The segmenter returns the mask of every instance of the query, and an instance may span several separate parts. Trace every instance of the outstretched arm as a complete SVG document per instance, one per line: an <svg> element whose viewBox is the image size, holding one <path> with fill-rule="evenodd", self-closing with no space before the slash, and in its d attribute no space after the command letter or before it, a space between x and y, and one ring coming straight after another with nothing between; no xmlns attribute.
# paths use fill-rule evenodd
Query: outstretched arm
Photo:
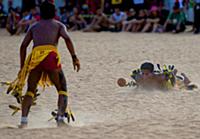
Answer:
<svg viewBox="0 0 200 139"><path fill-rule="evenodd" d="M26 50L32 39L32 34L31 30L29 30L24 39L20 47L20 64L21 70L23 68L25 59L26 57Z"/></svg>
<svg viewBox="0 0 200 139"><path fill-rule="evenodd" d="M80 68L80 64L78 59L75 53L74 46L70 37L69 36L65 26L63 25L61 25L60 34L64 39L67 47L71 55L73 62L74 69L78 68L77 69L77 73L78 72Z"/></svg>

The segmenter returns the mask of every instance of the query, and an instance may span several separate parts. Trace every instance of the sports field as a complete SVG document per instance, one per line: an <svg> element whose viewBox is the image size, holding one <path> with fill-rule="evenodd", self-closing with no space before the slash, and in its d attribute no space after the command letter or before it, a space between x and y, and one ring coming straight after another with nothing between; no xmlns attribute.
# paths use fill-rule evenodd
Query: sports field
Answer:
<svg viewBox="0 0 200 139"><path fill-rule="evenodd" d="M60 40L59 49L62 58L61 63L68 82L68 89L70 93L70 105L76 117L76 122L70 124L66 127L56 128L56 124L54 120L48 122L52 110L56 109L57 103L57 94L54 87L47 88L44 92L39 87L40 96L37 101L37 105L32 107L29 117L29 125L28 129L10 129L5 127L10 126L15 126L19 124L20 120L20 112L11 117L12 110L8 108L8 104L16 104L15 98L9 95L5 94L6 87L0 87L0 138L5 139L42 139L46 138L51 139L66 138L94 139L98 138L109 139L187 139L196 139L200 138L200 90L190 91L168 91L170 92L136 90L133 88L119 88L116 83L118 78L123 77L130 81L129 75L133 69L138 68L141 63L147 60L154 63L167 64L174 64L178 71L186 73L195 84L200 84L200 36L189 33L185 33L177 35L173 34L113 33L108 32L94 33L69 32L76 46L75 48L81 63L81 69L79 73L74 72L70 56L62 39ZM5 30L0 30L0 81L12 81L16 76L19 69L19 48L24 35L11 37ZM31 45L29 51L31 50Z"/></svg>

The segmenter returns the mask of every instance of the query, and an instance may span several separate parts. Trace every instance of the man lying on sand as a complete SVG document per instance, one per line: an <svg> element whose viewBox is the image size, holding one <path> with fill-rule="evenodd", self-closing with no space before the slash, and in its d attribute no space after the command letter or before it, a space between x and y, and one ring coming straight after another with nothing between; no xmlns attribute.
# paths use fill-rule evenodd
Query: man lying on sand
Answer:
<svg viewBox="0 0 200 139"><path fill-rule="evenodd" d="M66 27L61 23L53 19L55 15L55 6L47 1L42 3L40 8L42 20L32 26L26 35L21 45L20 51L21 69L16 80L12 82L8 90L8 94L11 90L13 94L18 100L23 99L21 103L22 105L22 110L21 123L20 127L26 127L28 123L28 114L31 106L36 96L36 90L38 83L43 86L47 84L51 85L52 83L56 87L58 94L58 113L56 118L58 125L64 124L64 116L68 101L68 95L65 77L62 71L60 61L60 57L58 53L57 47L58 41L60 37L64 38L68 49L72 57L74 69L78 69L76 70L79 71L80 67L79 61L75 53L73 44L66 30ZM32 52L25 61L26 55L26 51L29 44L33 39L33 47ZM24 97L22 98L22 90L25 84L25 81L28 76L28 84L27 91Z"/></svg>
<svg viewBox="0 0 200 139"><path fill-rule="evenodd" d="M146 62L140 66L140 69L136 70L133 71L131 75L131 76L134 81L134 82L132 81L131 83L127 84L125 79L121 78L118 80L118 85L122 87L125 86L137 85L139 87L146 89L158 89L162 90L177 89L182 89L191 90L198 87L195 85L189 83L191 83L188 77L183 73L181 73L181 76L178 76L177 73L177 69L174 69L174 66L169 66L167 69L167 66L163 66L165 67L161 70L160 65L158 65L158 71L154 70L154 66L152 63Z"/></svg>

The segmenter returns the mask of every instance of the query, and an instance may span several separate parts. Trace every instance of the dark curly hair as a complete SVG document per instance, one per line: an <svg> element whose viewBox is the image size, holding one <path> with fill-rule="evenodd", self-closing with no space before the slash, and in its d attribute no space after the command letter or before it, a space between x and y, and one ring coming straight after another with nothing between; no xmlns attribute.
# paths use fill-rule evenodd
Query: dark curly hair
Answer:
<svg viewBox="0 0 200 139"><path fill-rule="evenodd" d="M54 4L51 3L47 1L46 1L42 3L40 7L40 14L41 18L46 20L49 19L53 19L55 16L55 8Z"/></svg>
<svg viewBox="0 0 200 139"><path fill-rule="evenodd" d="M153 64L149 62L146 62L142 64L140 68L142 70L149 70L151 72L155 71L154 70L154 65Z"/></svg>

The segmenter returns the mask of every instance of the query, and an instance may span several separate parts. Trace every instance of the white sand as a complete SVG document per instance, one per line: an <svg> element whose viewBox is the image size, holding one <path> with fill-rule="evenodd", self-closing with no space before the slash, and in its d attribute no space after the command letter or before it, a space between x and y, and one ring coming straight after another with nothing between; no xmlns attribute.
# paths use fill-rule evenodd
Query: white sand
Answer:
<svg viewBox="0 0 200 139"><path fill-rule="evenodd" d="M81 69L79 73L74 72L72 66L70 57L62 39L59 44L59 49L61 53L64 72L67 77L68 84L68 88L71 93L70 101L72 110L74 111L76 118L76 122L69 125L69 127L57 128L55 121L47 122L50 117L50 112L56 108L57 95L54 88L49 88L39 97L37 106L32 107L29 117L29 129L9 129L5 126L14 126L18 124L20 119L20 112L13 116L9 115L13 112L8 108L8 104L16 104L15 99L10 96L5 94L5 87L0 87L0 139L40 139L49 138L47 139L67 138L96 139L94 138L121 139L125 138L134 139L187 139L192 138L196 139L200 138L200 95L199 90L195 91L178 91L164 92L156 91L152 92L144 91L137 91L132 88L119 88L116 83L117 78L122 77L129 79L129 74L143 62L147 60L157 63L174 64L179 71L185 72L195 83L199 84L200 66L200 36L187 33L178 35L168 34L142 34L120 33L87 33L75 32L70 34L76 45L77 54L81 62ZM15 78L19 68L19 50L20 44L24 36L16 36L10 37L4 30L0 30L0 81L9 81Z"/></svg>

